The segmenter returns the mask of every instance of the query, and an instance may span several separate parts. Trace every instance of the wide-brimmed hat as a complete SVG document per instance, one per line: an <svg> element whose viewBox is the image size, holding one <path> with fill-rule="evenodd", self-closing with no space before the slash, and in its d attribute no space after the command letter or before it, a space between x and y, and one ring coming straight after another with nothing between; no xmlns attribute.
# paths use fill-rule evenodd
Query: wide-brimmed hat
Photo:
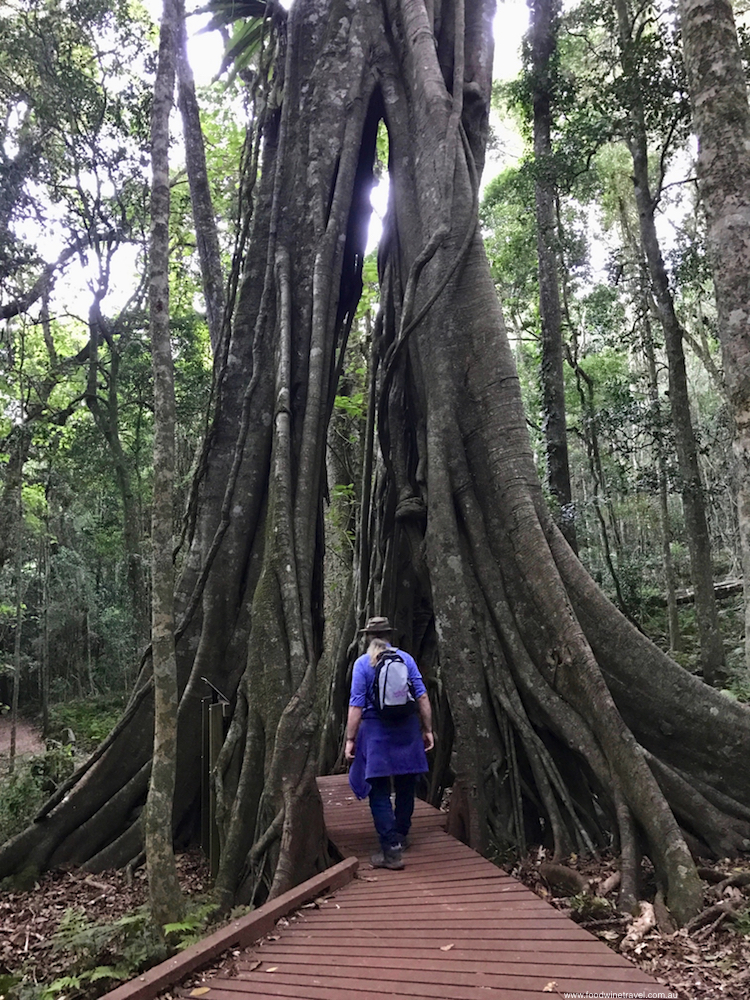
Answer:
<svg viewBox="0 0 750 1000"><path fill-rule="evenodd" d="M388 618L380 616L376 616L368 619L365 627L359 631L363 634L374 634L389 633L393 631Z"/></svg>

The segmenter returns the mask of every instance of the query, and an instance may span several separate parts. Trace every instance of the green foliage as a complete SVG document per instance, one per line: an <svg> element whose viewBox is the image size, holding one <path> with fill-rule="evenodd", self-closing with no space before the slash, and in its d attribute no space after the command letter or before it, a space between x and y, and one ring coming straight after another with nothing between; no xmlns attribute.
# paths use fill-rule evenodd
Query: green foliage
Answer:
<svg viewBox="0 0 750 1000"><path fill-rule="evenodd" d="M332 499L340 499L348 501L352 501L355 499L356 495L354 484L335 484L332 489L331 492Z"/></svg>
<svg viewBox="0 0 750 1000"><path fill-rule="evenodd" d="M130 979L144 969L167 957L167 949L152 924L147 908L134 912L109 923L91 923L84 910L72 909L66 911L52 940L52 951L65 959L68 974L41 988L36 995L37 1000L51 1000L65 990L74 990L80 996L97 996L113 986L113 982Z"/></svg>
<svg viewBox="0 0 750 1000"><path fill-rule="evenodd" d="M262 0L212 0L201 10L209 12L213 15L205 30L213 30L231 28L232 33L227 43L220 71L222 73L231 68L232 77L256 63L268 33L268 5Z"/></svg>
<svg viewBox="0 0 750 1000"><path fill-rule="evenodd" d="M365 416L365 396L364 391L358 391L348 395L336 395L334 403L335 407L351 417L361 419Z"/></svg>
<svg viewBox="0 0 750 1000"><path fill-rule="evenodd" d="M54 746L41 755L17 759L14 770L11 774L3 774L0 778L0 844L5 842L28 825L52 791L73 772L74 765L71 747Z"/></svg>
<svg viewBox="0 0 750 1000"><path fill-rule="evenodd" d="M82 909L70 909L65 912L51 943L52 950L65 964L67 974L48 984L33 984L27 980L17 987L16 995L22 1000L59 1000L62 994L87 1000L114 988L116 982L132 979L144 970L195 943L204 933L217 911L216 904L198 900L183 921L165 926L163 937L154 927L147 906L110 922L92 922Z"/></svg>
<svg viewBox="0 0 750 1000"><path fill-rule="evenodd" d="M735 677L731 680L726 689L722 690L722 693L731 699L745 703L750 703L750 678L746 676ZM742 652L744 655L744 648Z"/></svg>
<svg viewBox="0 0 750 1000"><path fill-rule="evenodd" d="M494 280L503 304L506 316L516 334L522 336L533 332L537 336L538 320L537 290L538 284L538 272L536 238L533 212L528 211L534 200L533 182L530 173L508 167L487 185L480 209L480 221L484 232L486 248Z"/></svg>
<svg viewBox="0 0 750 1000"><path fill-rule="evenodd" d="M736 932L744 936L750 936L750 908L747 908L731 915L732 925Z"/></svg>
<svg viewBox="0 0 750 1000"><path fill-rule="evenodd" d="M87 753L96 748L114 727L119 720L125 707L124 696L112 695L92 699L76 700L50 706L50 733L51 737L62 742L67 740L69 730L73 733L77 748Z"/></svg>
<svg viewBox="0 0 750 1000"><path fill-rule="evenodd" d="M573 918L579 922L601 919L614 915L615 906L606 898L588 893L580 893L570 899L570 905Z"/></svg>
<svg viewBox="0 0 750 1000"><path fill-rule="evenodd" d="M4 997L9 995L15 986L16 986L21 982L21 978L17 976L5 974L0 974L0 996Z"/></svg>

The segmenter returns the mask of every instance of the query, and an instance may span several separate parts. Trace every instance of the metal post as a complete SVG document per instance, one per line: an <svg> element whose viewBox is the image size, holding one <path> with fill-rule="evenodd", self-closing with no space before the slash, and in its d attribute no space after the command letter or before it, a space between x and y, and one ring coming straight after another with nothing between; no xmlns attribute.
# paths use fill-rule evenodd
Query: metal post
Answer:
<svg viewBox="0 0 750 1000"><path fill-rule="evenodd" d="M225 737L225 729L224 720L229 717L230 703L228 698L206 678L202 677L211 692L210 697L201 700L202 723L201 750L201 847L208 859L212 880L218 872L220 857L220 848L216 816L216 798L212 778Z"/></svg>
<svg viewBox="0 0 750 1000"><path fill-rule="evenodd" d="M217 702L209 706L209 752L208 756L209 770L209 780L214 771L224 741L224 704ZM216 823L216 796L214 788L211 784L209 802L209 849L208 853L211 878L215 878L218 871L220 856L220 848L218 830Z"/></svg>
<svg viewBox="0 0 750 1000"><path fill-rule="evenodd" d="M211 797L210 778L209 743L209 711L211 703L211 698L202 698L201 703L201 781L200 798L201 820L200 845L204 854L209 858L210 846L210 803Z"/></svg>

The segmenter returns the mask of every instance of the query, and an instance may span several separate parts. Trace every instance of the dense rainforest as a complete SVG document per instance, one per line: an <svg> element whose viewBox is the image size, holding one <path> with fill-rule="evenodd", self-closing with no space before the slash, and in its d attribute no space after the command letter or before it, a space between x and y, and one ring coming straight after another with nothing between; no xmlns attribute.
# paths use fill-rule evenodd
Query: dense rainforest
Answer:
<svg viewBox="0 0 750 1000"><path fill-rule="evenodd" d="M622 855L621 906L633 907L644 854L677 922L686 923L702 905L696 860L750 851L748 600L750 538L747 475L750 134L742 10L722 0L651 3L531 0L520 73L493 84L494 36L503 31L504 7L491 0L297 0L292 4L213 0L208 28L226 41L221 73L197 87L186 41L191 19L180 0L165 0L160 25L127 0L32 0L0 11L0 80L5 106L0 147L0 700L13 715L88 696L122 696L124 713L98 748L0 848L0 879L72 863L93 871L126 865L153 851L144 817L167 787L175 843L193 843L200 829L201 701L215 688L230 703L225 738L212 776L221 849L214 891L224 906L273 896L330 863L314 776L340 767L348 678L366 616L386 613L423 670L435 709L437 743L425 795L438 804L450 789L449 829L482 852L520 852L541 843L556 857L611 848ZM387 201L375 250L372 191Z"/></svg>

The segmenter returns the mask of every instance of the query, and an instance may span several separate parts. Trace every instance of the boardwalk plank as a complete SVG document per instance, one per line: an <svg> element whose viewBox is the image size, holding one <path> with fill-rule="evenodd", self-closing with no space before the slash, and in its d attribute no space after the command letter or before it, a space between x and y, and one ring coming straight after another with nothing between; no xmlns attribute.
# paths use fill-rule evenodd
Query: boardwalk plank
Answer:
<svg viewBox="0 0 750 1000"><path fill-rule="evenodd" d="M467 927L446 928L434 934L429 934L429 929L425 928L426 934L418 938L422 941L431 942L435 949L462 941L476 942L478 948L483 941L491 944L501 941L527 942L531 948L543 943L559 941L567 942L569 948L574 949L581 943L588 943L583 931L584 937L575 932L579 929L562 926L543 929L536 933L532 927L527 929L504 925L495 931L491 927L483 929ZM319 930L295 927L295 931L308 940L352 941L357 940L379 940L383 946L396 947L399 941L403 941L406 935L395 931L388 933L374 929L362 928L353 928L346 934L333 932L329 929L323 928Z"/></svg>
<svg viewBox="0 0 750 1000"><path fill-rule="evenodd" d="M592 962L602 956L602 950L584 942L578 947L571 949L570 942L563 939L558 941L471 941L467 944L455 943L450 952L450 960L481 962L482 966L494 960L505 961L506 957L521 956L518 961L543 959L564 964L579 961ZM332 962L338 961L337 956L350 957L367 957L374 962L379 962L388 957L391 947L388 943L371 938L360 938L348 941L335 941L330 938L309 936L284 940L284 946L311 956L327 954ZM414 946L411 953L415 960L428 962L445 961L445 956L435 944L428 946ZM608 955L601 961L622 966L624 959L615 952L607 949Z"/></svg>
<svg viewBox="0 0 750 1000"><path fill-rule="evenodd" d="M569 992L600 992L604 986L606 992L619 992L627 990L633 984L617 979L604 983L598 978L572 978L562 977L552 980L547 976L509 975L488 975L480 971L447 981L441 981L435 976L406 976L397 978L384 974L380 968L365 979L343 975L339 969L330 967L306 970L305 974L293 974L280 965L276 972L268 973L259 968L246 979L212 980L211 989L231 989L233 984L246 983L256 987L264 977L273 976L274 984L289 988L299 987L328 989L334 991L348 991L350 995L356 995L363 986L380 997L398 995L423 998L427 987L431 1000L463 1000L468 997L487 999L487 991L508 990L535 990L543 992L548 983L555 981L560 989Z"/></svg>
<svg viewBox="0 0 750 1000"><path fill-rule="evenodd" d="M613 953L607 965L597 951L595 964L586 964L586 957L566 952L546 956L538 953L530 960L527 952L507 952L484 960L481 964L481 971L488 975L518 974L523 972L531 976L545 977L547 981L556 974L568 977L572 975L583 978L621 979L621 963ZM464 953L454 950L448 955L442 955L437 963L433 954L422 959L413 951L407 959L385 953L378 957L378 970L392 971L407 979L422 976L426 982L437 976L436 981L447 982L454 981L456 973L477 972L475 953ZM237 962L240 975L247 973L256 960L278 962L287 966L297 965L309 970L332 968L332 953L324 949L285 947L281 944L273 950L273 960L264 953L255 953ZM372 956L363 950L361 955L336 953L336 969L366 969L372 967ZM643 973L643 982L652 981ZM467 971L467 961L474 967Z"/></svg>
<svg viewBox="0 0 750 1000"><path fill-rule="evenodd" d="M361 981L356 994L349 990L334 990L327 986L322 988L312 988L307 984L301 986L287 987L283 984L262 983L250 994L254 1000L277 1000L282 997L292 1000L383 1000L383 994L369 991L365 987ZM523 990L501 989L488 994L487 990L477 991L476 996L467 993L464 1000L549 1000L549 993L541 993L537 990ZM230 981L231 985L221 989L211 990L201 996L201 1000L240 1000L241 996L248 995L242 988L238 988L237 981ZM396 992L389 995L395 998L403 997L412 1000L407 994ZM423 993L422 1000L433 1000L429 993ZM191 993L184 993L183 996L190 997Z"/></svg>
<svg viewBox="0 0 750 1000"><path fill-rule="evenodd" d="M543 1000L570 992L649 993L666 997L669 991L511 877L444 832L445 817L425 803L417 802L405 871L395 872L370 867L368 856L378 848L367 804L354 799L344 775L319 779L329 837L343 856L360 860L358 875L350 884L277 925L275 934L242 954L235 962L235 976L210 978L200 1000L385 1000Z"/></svg>
<svg viewBox="0 0 750 1000"><path fill-rule="evenodd" d="M472 942L468 947L458 944L446 954L433 947L428 949L415 946L410 953L415 962L425 962L432 966L436 963L468 963L481 964L482 969L492 962L552 962L556 967L581 962L595 966L602 960L602 968L612 965L622 968L624 960L613 951L604 959L600 950L590 945L571 950L567 941L541 942L537 948L529 949L523 942ZM313 960L320 955L327 955L332 964L338 963L339 957L355 959L364 958L372 964L389 960L391 949L370 941L358 942L344 942L295 940L285 942L283 948L293 950ZM264 948L257 956L262 958L271 953ZM634 974L640 974L639 970L634 969Z"/></svg>

